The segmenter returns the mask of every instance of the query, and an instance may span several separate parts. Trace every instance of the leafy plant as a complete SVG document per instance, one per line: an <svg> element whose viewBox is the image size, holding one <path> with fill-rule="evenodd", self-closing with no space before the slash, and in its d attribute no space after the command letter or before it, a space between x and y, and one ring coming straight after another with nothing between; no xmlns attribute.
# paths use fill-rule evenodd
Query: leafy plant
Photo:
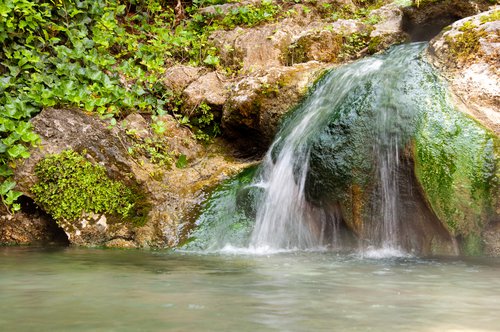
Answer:
<svg viewBox="0 0 500 332"><path fill-rule="evenodd" d="M196 65L218 66L217 50L209 45L208 34L217 27L206 26L201 28L196 20L185 20L175 27L175 16L172 7L164 6L162 1L108 0L57 0L51 1L9 0L0 2L0 115L0 182L4 184L0 193L3 203L17 210L20 206L12 205L19 193L15 193L11 174L18 159L29 157L29 148L38 144L39 140L28 121L45 107L77 107L109 119L111 124L128 113L139 111L145 113L159 114L176 110L171 108L173 95L160 82L167 65L177 62L186 62ZM155 123L153 131L162 131L161 123Z"/></svg>
<svg viewBox="0 0 500 332"><path fill-rule="evenodd" d="M169 168L172 164L174 159L172 154L169 149L167 142L159 136L152 136L144 139L138 140L129 148L128 152L132 157L137 158L142 155L149 159L152 163L161 166Z"/></svg>

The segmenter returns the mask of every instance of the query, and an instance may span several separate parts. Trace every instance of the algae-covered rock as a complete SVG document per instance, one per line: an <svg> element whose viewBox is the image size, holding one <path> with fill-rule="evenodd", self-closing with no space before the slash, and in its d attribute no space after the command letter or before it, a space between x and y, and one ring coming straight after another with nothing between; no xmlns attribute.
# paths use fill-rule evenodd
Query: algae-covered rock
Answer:
<svg viewBox="0 0 500 332"><path fill-rule="evenodd" d="M450 101L441 100L441 106L435 112L426 114L422 119L416 139L416 172L431 205L436 213L453 235L460 240L464 252L470 254L478 254L483 251L494 256L500 244L495 235L500 218L500 76L498 70L498 60L500 56L500 7L494 6L491 10L456 22L431 41L427 56L433 64L449 82L453 97L454 108L447 107Z"/></svg>
<svg viewBox="0 0 500 332"><path fill-rule="evenodd" d="M254 166L244 170L236 176L224 182L212 191L201 206L199 215L196 218L195 227L190 233L189 238L187 243L183 245L183 249L192 250L214 250L221 249L226 245L231 245L237 247L244 247L248 246L249 237L252 230L255 218L256 201L255 197L259 189L253 186L250 186L257 168Z"/></svg>
<svg viewBox="0 0 500 332"><path fill-rule="evenodd" d="M421 119L415 140L416 174L435 213L453 235L463 240L465 252L470 248L470 242L477 242L484 229L492 223L498 222L500 218L500 144L499 138L474 120L454 109L443 105L432 112L426 113Z"/></svg>
<svg viewBox="0 0 500 332"><path fill-rule="evenodd" d="M454 254L455 250L452 239L426 204L426 199L418 189L418 183L413 173L413 158L408 147L415 132L415 128L421 115L433 111L420 101L431 99L436 78L432 73L431 68L420 60L418 49L422 50L424 45L395 48L384 55L352 65L349 69L340 68L331 76L338 80L344 82L345 86L337 86L331 83L321 102L312 103L309 107L325 108L323 127L316 128L309 139L310 145L309 165L305 188L308 200L321 207L333 206L337 202L341 205L343 222L367 245L381 246L388 243L422 254ZM360 72L351 81L342 75L344 70L351 75L355 72ZM390 224L394 225L394 230L381 231ZM360 68L370 68L364 71Z"/></svg>

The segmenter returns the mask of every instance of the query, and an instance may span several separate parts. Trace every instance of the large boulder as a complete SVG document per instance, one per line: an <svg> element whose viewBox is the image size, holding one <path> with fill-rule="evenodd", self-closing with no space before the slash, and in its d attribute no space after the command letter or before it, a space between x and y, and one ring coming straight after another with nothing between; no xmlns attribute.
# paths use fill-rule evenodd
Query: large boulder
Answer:
<svg viewBox="0 0 500 332"><path fill-rule="evenodd" d="M228 160L225 148L217 148L217 154L212 151L218 146L202 147L195 142L191 133L180 126L173 118L165 116L156 119L156 124L161 123L167 132L160 136L152 131L150 122L139 115L129 116L122 126L112 126L105 121L76 109L46 109L32 120L34 129L41 139L41 148L31 150L31 156L15 168L16 189L23 193L23 199L36 208L25 209L12 217L3 213L0 224L0 242L5 243L19 243L50 242L52 228L61 227L71 244L86 246L137 247L165 247L175 245L181 241L190 222L189 215L205 191L245 165L235 160ZM62 185L53 193L57 196L65 189L74 190L72 198L77 198L79 184L72 183L75 179L65 172L81 172L82 168L100 173L99 168L106 170L99 180L109 185L109 189L101 186L98 193L103 199L88 198L96 204L112 204L105 200L107 189L112 196L117 187L126 195L132 194L132 214L123 217L102 209L86 208L77 218L68 218L59 212L75 204L73 200L45 198L43 188L51 189L52 182ZM53 160L61 166L48 169L47 174L57 174L57 179L49 178L50 183L43 182L36 171L45 160ZM182 162L177 163L178 167L171 165L179 155ZM66 183L57 182L59 178L65 179ZM181 151L193 151L186 156ZM37 214L29 214L27 210L34 210ZM197 158L202 153L206 156L202 159ZM66 161L73 162L77 164L66 165ZM51 215L44 213L45 208ZM91 174L81 173L85 177Z"/></svg>
<svg viewBox="0 0 500 332"><path fill-rule="evenodd" d="M452 234L459 239L465 252L472 254L484 252L496 255L500 246L498 231L500 223L500 78L498 70L498 60L500 56L500 6L495 6L491 10L472 17L457 21L431 41L427 56L430 61L448 81L454 96L454 102L463 113L440 110L423 118L416 140L417 154L417 175L435 212Z"/></svg>
<svg viewBox="0 0 500 332"><path fill-rule="evenodd" d="M428 57L431 61L449 81L452 89L457 98L464 105L463 109L496 134L500 136L500 74L498 68L498 60L500 56L500 6L496 6L491 10L472 17L463 19L454 23L436 38L432 40L429 48Z"/></svg>
<svg viewBox="0 0 500 332"><path fill-rule="evenodd" d="M265 150L276 133L279 124L284 114L292 108L305 96L312 85L325 71L328 65L313 61L293 66L280 66L258 71L240 79L231 86L229 97L223 111L222 124L225 134L238 139L237 144L245 145L245 150L252 152Z"/></svg>

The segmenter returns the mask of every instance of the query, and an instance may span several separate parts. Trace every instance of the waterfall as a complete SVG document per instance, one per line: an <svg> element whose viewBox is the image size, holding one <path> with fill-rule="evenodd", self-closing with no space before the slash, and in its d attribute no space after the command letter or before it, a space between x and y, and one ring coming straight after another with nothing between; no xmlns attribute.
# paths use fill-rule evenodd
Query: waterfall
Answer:
<svg viewBox="0 0 500 332"><path fill-rule="evenodd" d="M364 127L355 129L365 131L351 136L365 147L370 145L375 163L369 176L373 177L377 183L375 210L378 221L365 235L371 239L375 246L387 248L398 248L399 228L398 204L399 186L397 177L401 151L407 141L409 123L415 117L416 109L409 101L414 78L411 69L425 45L421 43L397 47L386 54L368 58L332 71L314 92L282 127L265 158L253 185L264 189L257 207L256 222L250 241L250 247L287 248L312 248L338 242L338 234L323 234L326 230L335 233L341 218L338 210L333 217L328 217L321 204L315 204L308 199L308 185L314 186L308 179L310 175L311 151L318 142L317 137L332 123L341 118L365 118ZM339 176L343 177L341 167L336 165L330 169ZM322 158L336 158L335 154L326 154ZM341 135L344 133L332 131L332 135ZM338 185L331 178L332 186ZM329 193L315 193L320 196ZM328 178L320 181L330 182ZM322 197L323 202L329 197Z"/></svg>
<svg viewBox="0 0 500 332"><path fill-rule="evenodd" d="M336 248L342 249L356 247L392 252L429 250L432 241L448 241L447 234L420 191L414 171L412 152L412 142L420 125L432 126L427 118L451 111L453 107L448 101L446 91L429 65L420 58L426 43L412 43L394 47L386 52L339 67L326 74L316 85L313 92L294 110L287 114L267 154L259 167L222 185L211 195L197 221L198 228L194 231L186 248L209 250L220 250L226 247L252 253L299 249ZM423 135L433 130L430 126Z"/></svg>

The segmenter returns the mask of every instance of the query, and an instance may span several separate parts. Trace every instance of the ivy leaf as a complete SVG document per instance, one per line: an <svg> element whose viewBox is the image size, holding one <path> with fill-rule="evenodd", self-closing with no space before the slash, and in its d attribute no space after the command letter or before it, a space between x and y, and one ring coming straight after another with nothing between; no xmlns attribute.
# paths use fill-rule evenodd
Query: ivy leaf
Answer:
<svg viewBox="0 0 500 332"><path fill-rule="evenodd" d="M19 211L21 209L21 205L17 203L13 204L11 206L11 211L14 212Z"/></svg>
<svg viewBox="0 0 500 332"><path fill-rule="evenodd" d="M185 168L187 165L187 159L186 155L182 154L181 154L178 159L176 163L176 167L180 169Z"/></svg>
<svg viewBox="0 0 500 332"><path fill-rule="evenodd" d="M8 205L12 205L22 194L22 193L17 191L11 190L6 194L5 199L5 203Z"/></svg>
<svg viewBox="0 0 500 332"><path fill-rule="evenodd" d="M36 142L38 139L38 135L33 132L26 132L21 136L21 140L27 143L34 142Z"/></svg>
<svg viewBox="0 0 500 332"><path fill-rule="evenodd" d="M218 56L214 56L209 54L204 60L203 62L208 65L214 66L218 66L220 62L220 60Z"/></svg>
<svg viewBox="0 0 500 332"><path fill-rule="evenodd" d="M16 181L6 180L0 185L0 195L4 196L9 192L16 186Z"/></svg>
<svg viewBox="0 0 500 332"><path fill-rule="evenodd" d="M0 176L3 177L7 177L12 175L13 173L13 172L6 164L0 166Z"/></svg>
<svg viewBox="0 0 500 332"><path fill-rule="evenodd" d="M24 146L20 144L17 144L12 146L7 150L7 154L13 159L21 157L26 158L27 155L29 157L29 153L27 154L27 148Z"/></svg>

